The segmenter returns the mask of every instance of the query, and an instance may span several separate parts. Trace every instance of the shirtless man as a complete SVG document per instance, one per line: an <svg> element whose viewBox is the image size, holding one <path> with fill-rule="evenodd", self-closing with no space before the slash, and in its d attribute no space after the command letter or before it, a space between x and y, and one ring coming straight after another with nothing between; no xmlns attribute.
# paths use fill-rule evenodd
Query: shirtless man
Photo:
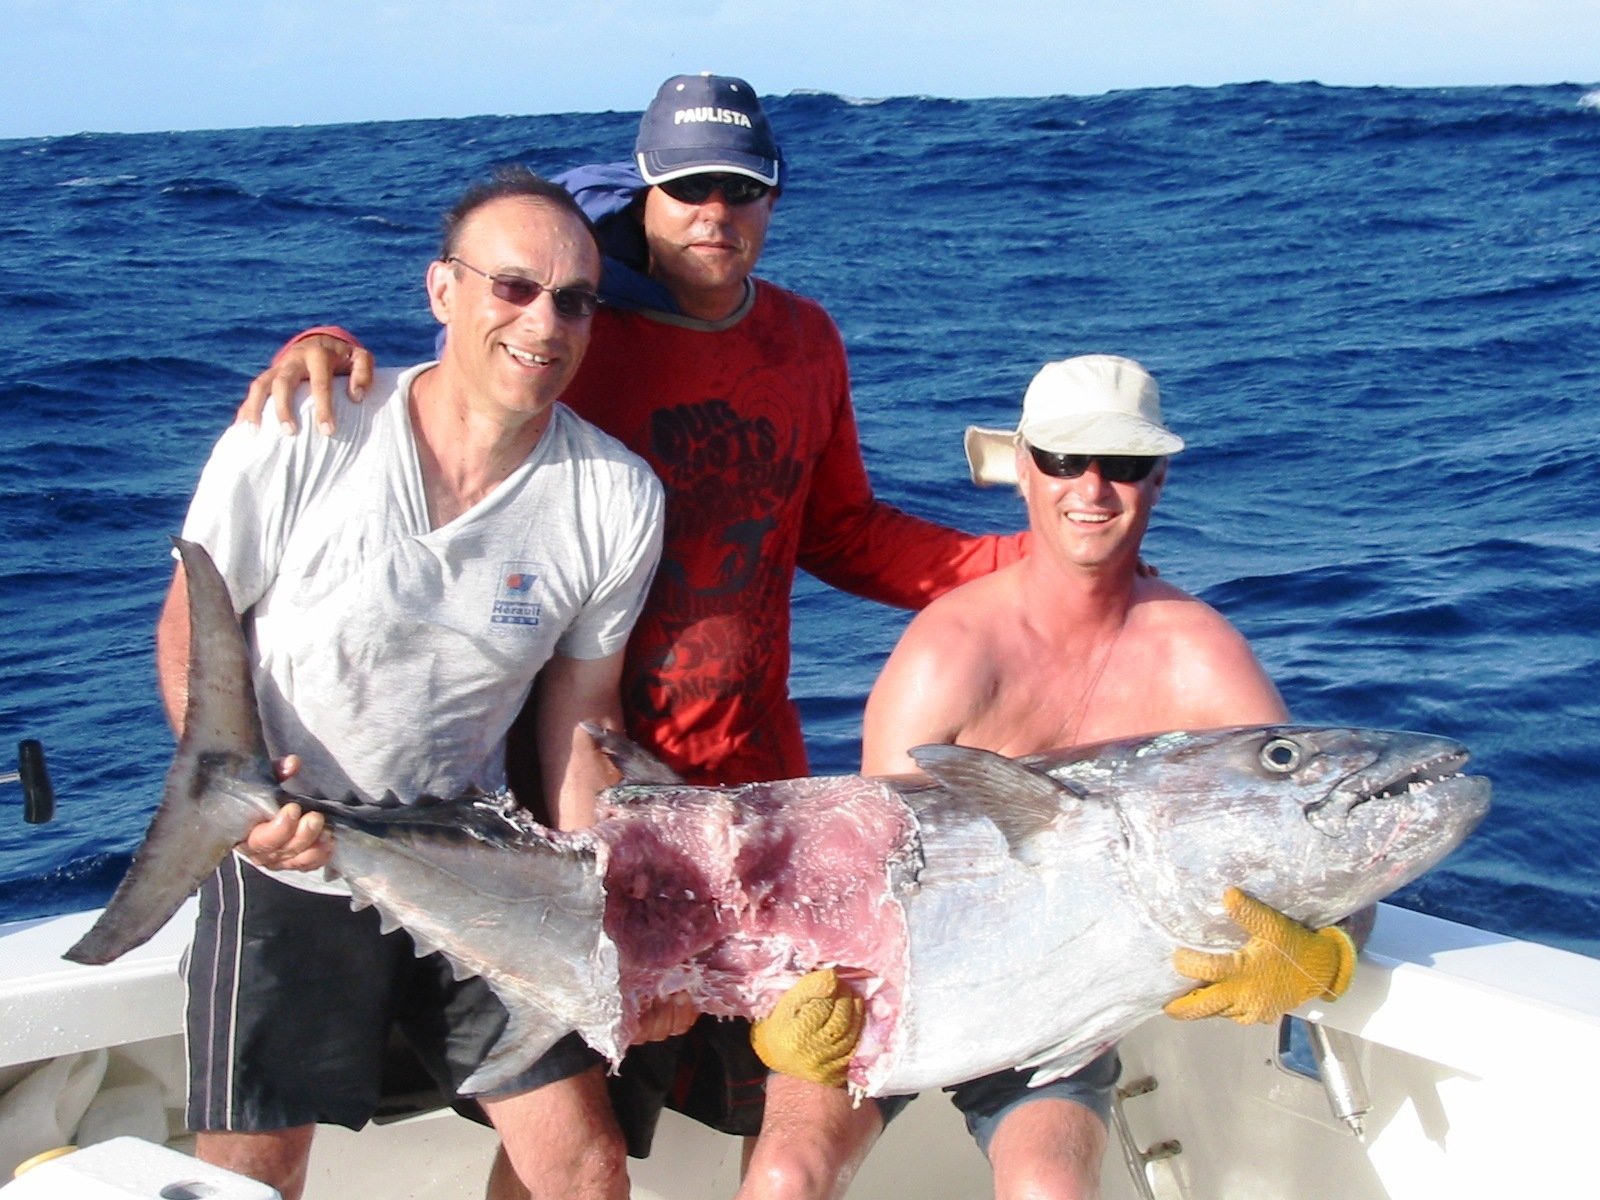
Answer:
<svg viewBox="0 0 1600 1200"><path fill-rule="evenodd" d="M864 718L863 773L914 772L908 749L927 743L952 743L1016 755L1161 731L1283 722L1286 707L1242 636L1218 612L1170 583L1137 571L1142 538L1167 477L1168 458L1185 444L1162 424L1157 384L1136 362L1095 354L1045 365L1028 389L1017 431L968 430L967 445L976 483L1017 483L1034 537L1028 557L937 599L911 622L872 690ZM1096 1197L1116 1055L1114 1049L1075 1075L1037 1089L1026 1087L1026 1073L1006 1072L950 1089L994 1170L996 1197ZM1310 997L1344 990L1355 948L1340 930L1318 936L1263 908L1262 913L1302 969L1285 973L1277 991L1249 974L1190 993L1168 1009L1175 1015L1270 1020ZM1197 954L1179 969L1203 978L1222 979L1221 965ZM1248 965L1249 949L1225 958L1229 967Z"/></svg>

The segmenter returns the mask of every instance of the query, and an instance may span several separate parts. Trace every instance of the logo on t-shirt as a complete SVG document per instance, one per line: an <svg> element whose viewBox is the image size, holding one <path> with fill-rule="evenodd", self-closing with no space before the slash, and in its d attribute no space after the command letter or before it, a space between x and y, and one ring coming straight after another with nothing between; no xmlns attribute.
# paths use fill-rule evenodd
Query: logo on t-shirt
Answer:
<svg viewBox="0 0 1600 1200"><path fill-rule="evenodd" d="M535 626L540 623L541 605L538 600L536 588L545 571L543 565L528 563L506 563L502 566L491 618L491 623Z"/></svg>

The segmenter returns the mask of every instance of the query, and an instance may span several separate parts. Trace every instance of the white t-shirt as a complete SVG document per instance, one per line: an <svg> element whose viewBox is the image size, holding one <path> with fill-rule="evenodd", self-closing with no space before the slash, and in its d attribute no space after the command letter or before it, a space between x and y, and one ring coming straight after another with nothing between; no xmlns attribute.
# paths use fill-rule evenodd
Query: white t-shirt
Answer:
<svg viewBox="0 0 1600 1200"><path fill-rule="evenodd" d="M409 384L428 365L378 373L364 403L353 404L336 388L336 431L331 438L313 432L309 403L302 398L299 435L286 437L274 424L230 427L215 447L190 506L183 535L206 546L227 581L255 653L255 680L268 749L275 756L295 752L303 761L294 789L336 798L457 794L470 785L492 792L503 788L505 736L541 667L552 656L602 658L622 649L646 594L660 551L663 502L660 484L642 459L558 403L546 432L523 464L473 509L432 530L408 407Z"/></svg>

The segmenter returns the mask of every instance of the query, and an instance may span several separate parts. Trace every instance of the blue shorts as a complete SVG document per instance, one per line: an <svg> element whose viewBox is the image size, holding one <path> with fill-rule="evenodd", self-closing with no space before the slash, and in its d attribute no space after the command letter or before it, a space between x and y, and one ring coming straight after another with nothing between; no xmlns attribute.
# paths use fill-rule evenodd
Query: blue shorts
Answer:
<svg viewBox="0 0 1600 1200"><path fill-rule="evenodd" d="M1120 1073L1120 1061L1114 1045L1075 1073L1036 1088L1027 1086L1033 1071L1006 1070L945 1089L965 1116L967 1128L987 1157L993 1136L1004 1117L1021 1106L1043 1099L1065 1099L1092 1110L1103 1123L1108 1123L1113 1090Z"/></svg>

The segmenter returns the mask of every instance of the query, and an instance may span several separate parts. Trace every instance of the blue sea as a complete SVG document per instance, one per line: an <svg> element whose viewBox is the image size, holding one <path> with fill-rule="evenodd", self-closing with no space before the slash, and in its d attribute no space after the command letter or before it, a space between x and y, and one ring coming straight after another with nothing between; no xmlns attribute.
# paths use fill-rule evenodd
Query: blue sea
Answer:
<svg viewBox="0 0 1600 1200"><path fill-rule="evenodd" d="M847 341L868 464L881 495L912 511L972 530L1010 530L1024 520L1016 497L967 483L960 436L966 423L1010 425L1037 366L1072 353L1115 352L1143 360L1161 380L1169 420L1186 438L1145 548L1162 575L1213 603L1248 635L1299 720L1428 730L1462 739L1496 787L1495 810L1460 852L1397 898L1411 908L1600 956L1600 337L1600 92L1584 86L1419 90L1252 84L984 102L794 94L769 101L792 167L761 274L824 303ZM521 160L544 172L627 156L637 112L0 141L0 748L27 736L44 740L59 800L53 825L25 826L19 789L0 786L0 920L89 907L108 896L155 804L171 745L155 693L151 633L172 568L167 548L209 447L276 345L304 325L335 321L359 331L386 364L426 358L433 334L421 284L443 207L495 163ZM863 698L907 616L800 580L794 682L818 773L853 770Z"/></svg>

